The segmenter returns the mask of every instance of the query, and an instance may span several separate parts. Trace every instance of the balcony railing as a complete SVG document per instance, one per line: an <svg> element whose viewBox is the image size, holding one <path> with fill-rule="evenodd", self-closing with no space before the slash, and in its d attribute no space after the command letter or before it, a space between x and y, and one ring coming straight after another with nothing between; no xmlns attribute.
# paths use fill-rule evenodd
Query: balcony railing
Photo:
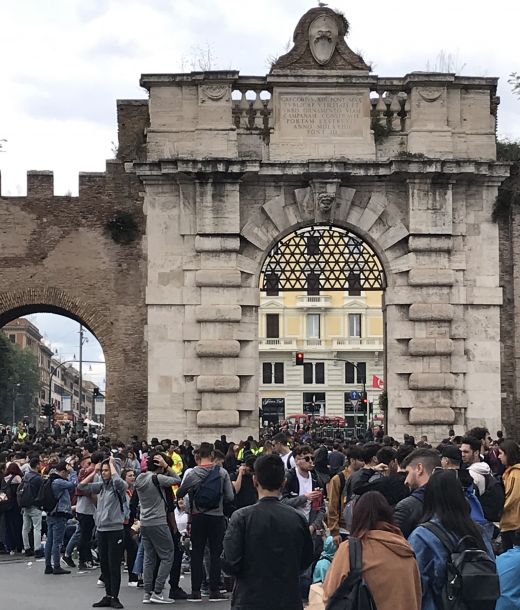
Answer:
<svg viewBox="0 0 520 610"><path fill-rule="evenodd" d="M296 339L274 338L259 338L259 350L292 350L297 348Z"/></svg>
<svg viewBox="0 0 520 610"><path fill-rule="evenodd" d="M297 307L331 307L331 297L328 295L321 295L315 296L307 295L297 296Z"/></svg>
<svg viewBox="0 0 520 610"><path fill-rule="evenodd" d="M382 350L383 348L383 337L345 337L332 340L332 348L340 350L351 349Z"/></svg>

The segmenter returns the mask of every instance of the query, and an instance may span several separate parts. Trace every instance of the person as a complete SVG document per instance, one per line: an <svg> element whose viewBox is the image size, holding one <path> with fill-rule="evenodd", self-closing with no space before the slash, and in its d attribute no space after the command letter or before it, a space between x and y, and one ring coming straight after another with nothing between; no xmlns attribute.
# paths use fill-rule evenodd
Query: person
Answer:
<svg viewBox="0 0 520 610"><path fill-rule="evenodd" d="M94 529L94 516L96 509L95 496L91 493L78 487L76 490L76 519L78 520L80 531L78 546L79 558L79 570L81 571L94 569L92 551L92 536ZM78 483L82 482L94 472L96 464L101 463L105 455L100 452L96 452L91 455L86 452L82 457L80 463L80 469L78 475ZM63 559L70 567L74 567L74 563L70 555L66 554Z"/></svg>
<svg viewBox="0 0 520 610"><path fill-rule="evenodd" d="M23 523L22 535L25 555L28 556L34 555L36 559L43 558L44 554L41 543L42 511L37 501L38 496L43 480L38 470L40 461L38 457L32 457L29 462L29 470L24 476L24 483L30 486L30 494L33 500L30 506L22 507ZM33 543L31 547L29 535L32 529L33 535Z"/></svg>
<svg viewBox="0 0 520 610"><path fill-rule="evenodd" d="M338 474L332 477L329 486L329 498L327 520L327 525L337 547L342 541L346 539L348 533L346 529L343 513L346 504L350 499L348 491L349 489L348 482L353 473L358 471L364 466L363 455L361 447L353 446L348 449L346 467Z"/></svg>
<svg viewBox="0 0 520 610"><path fill-rule="evenodd" d="M402 532L405 537L408 537L417 526L421 520L423 512L423 502L427 484L435 468L441 467L441 460L437 451L423 448L415 450L406 457L401 466L406 470L407 474L405 482L412 491L410 495L397 503L394 514L395 522Z"/></svg>
<svg viewBox="0 0 520 610"><path fill-rule="evenodd" d="M362 495L356 502L353 513L351 536L361 540L362 552L363 576L370 590L378 610L394 610L398 609L421 610L421 597L420 576L412 549L393 520L391 507L380 492L371 491ZM326 577L323 587L323 599L326 604L350 573L349 544L348 539L339 546Z"/></svg>
<svg viewBox="0 0 520 610"><path fill-rule="evenodd" d="M290 470L290 469L295 467L295 459L292 451L288 446L288 439L286 433L281 432L272 437L274 452L281 456L284 463L286 470Z"/></svg>
<svg viewBox="0 0 520 610"><path fill-rule="evenodd" d="M503 475L503 479L505 490L505 501L503 513L500 522L500 527L503 549L507 551L513 547L513 543L515 531L520 529L520 448L516 442L507 439L501 442L499 453L499 458L506 469Z"/></svg>
<svg viewBox="0 0 520 610"><path fill-rule="evenodd" d="M234 508L237 509L254 504L255 504L258 498L257 491L253 480L254 464L256 459L255 455L247 458L243 464L239 467L238 473L230 476L235 493Z"/></svg>
<svg viewBox="0 0 520 610"><path fill-rule="evenodd" d="M126 496L128 510L125 512L123 525L124 529L124 548L126 555L126 560L127 570L129 577L128 586L136 587L138 583L138 576L132 572L137 554L137 544L132 526L135 520L138 508L138 498L134 487L136 476L134 469L126 469L121 472L121 477L127 485Z"/></svg>
<svg viewBox="0 0 520 610"><path fill-rule="evenodd" d="M232 442L230 442L226 453L224 463L224 467L230 475L230 476L236 473L238 468L238 461L235 454L235 444Z"/></svg>
<svg viewBox="0 0 520 610"><path fill-rule="evenodd" d="M323 583L329 570L338 547L333 537L329 535L324 542L323 550L313 570L313 583Z"/></svg>
<svg viewBox="0 0 520 610"><path fill-rule="evenodd" d="M333 476L337 474L344 469L345 461L345 455L342 450L341 444L337 441L334 441L332 451L328 455L328 463L330 475Z"/></svg>
<svg viewBox="0 0 520 610"><path fill-rule="evenodd" d="M520 607L520 530L516 530L513 541L513 547L497 557L496 561L497 571L499 576L501 595L494 610L518 610Z"/></svg>
<svg viewBox="0 0 520 610"><path fill-rule="evenodd" d="M390 447L383 447L377 452L376 457L378 464L370 468L364 468L353 489L354 494L361 495L369 491L378 491L383 494L391 506L395 506L403 499L409 496L410 492L409 488L405 483L407 474L402 466L404 461L413 449L411 447L403 445L398 451Z"/></svg>
<svg viewBox="0 0 520 610"><path fill-rule="evenodd" d="M135 488L138 494L140 505L141 536L144 549L144 592L143 603L173 603L172 599L163 597L163 591L166 579L170 573L174 558L174 544L167 521L166 504L163 490L167 488L180 483L179 477L169 468L164 455L151 452L147 459L146 472L141 472L135 482ZM154 573L158 557L159 563L154 585Z"/></svg>
<svg viewBox="0 0 520 610"><path fill-rule="evenodd" d="M463 463L467 467L474 482L476 490L480 497L486 492L486 477L491 476L491 470L488 464L481 459L481 441L471 436L464 436L460 447L461 451Z"/></svg>
<svg viewBox="0 0 520 610"><path fill-rule="evenodd" d="M19 465L13 461L7 467L1 483L1 490L7 493L10 499L8 509L3 513L4 517L5 533L5 546L7 551L12 555L16 553L22 553L23 549L22 526L22 516L20 508L17 501L17 491L19 486L22 481L23 475Z"/></svg>
<svg viewBox="0 0 520 610"><path fill-rule="evenodd" d="M119 599L119 594L121 579L121 564L124 548L123 539L127 484L120 477L115 459L112 454L109 459L95 465L95 470L78 485L79 490L88 492L97 496L97 503L95 515L95 521L97 532L98 552L101 570L104 580L106 595L98 602L94 603L92 607L124 608ZM97 474L101 474L101 482L92 482Z"/></svg>
<svg viewBox="0 0 520 610"><path fill-rule="evenodd" d="M52 493L57 502L53 510L46 515L47 529L47 538L45 546L45 574L50 574L59 575L72 573L60 567L60 549L63 542L67 521L72 514L71 501L70 492L76 488L77 482L77 477L73 467L73 463L62 460L55 466L55 471L50 473L49 478L49 484Z"/></svg>
<svg viewBox="0 0 520 610"><path fill-rule="evenodd" d="M209 601L219 601L227 598L220 593L221 564L220 559L226 523L224 515L224 503L231 503L234 498L234 490L227 471L223 468L214 465L213 460L214 452L212 444L203 442L199 448L200 464L186 474L177 493L177 498L181 498L191 493L191 541L192 545L191 566L191 578L192 592L188 600L195 602L201 600L201 588L203 577L203 562L205 545L209 544L210 556L209 583ZM217 507L207 509L199 507L195 496L201 487L213 468L219 468L220 481L220 495Z"/></svg>
<svg viewBox="0 0 520 610"><path fill-rule="evenodd" d="M235 511L231 518L223 542L222 566L225 573L234 576L236 580L231 601L231 610L303 610L299 587L299 574L311 565L313 557L313 544L307 523L303 515L281 502L279 498L285 475L285 466L280 456L272 454L258 457L254 466L254 483L258 491L259 501L255 504Z"/></svg>
<svg viewBox="0 0 520 610"><path fill-rule="evenodd" d="M440 469L431 476L424 492L424 515L420 525L414 529L408 540L415 552L421 576L422 588L422 610L438 610L440 597L447 580L447 564L449 551L437 536L423 524L431 522L440 526L443 530L453 541L455 546L466 536L470 536L479 549L487 552L490 558L495 558L490 544L484 538L481 530L471 518L469 505L455 471L451 469Z"/></svg>

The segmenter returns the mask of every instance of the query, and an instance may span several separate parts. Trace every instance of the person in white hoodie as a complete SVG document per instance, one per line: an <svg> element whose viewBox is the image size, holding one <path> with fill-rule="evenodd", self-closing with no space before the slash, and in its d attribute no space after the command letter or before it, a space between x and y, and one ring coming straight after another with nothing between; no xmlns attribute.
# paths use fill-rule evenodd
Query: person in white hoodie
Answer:
<svg viewBox="0 0 520 610"><path fill-rule="evenodd" d="M462 438L461 448L462 460L471 475L479 496L482 496L486 490L486 479L491 473L489 465L485 462L481 460L480 449L481 451L481 442L474 437L468 436Z"/></svg>

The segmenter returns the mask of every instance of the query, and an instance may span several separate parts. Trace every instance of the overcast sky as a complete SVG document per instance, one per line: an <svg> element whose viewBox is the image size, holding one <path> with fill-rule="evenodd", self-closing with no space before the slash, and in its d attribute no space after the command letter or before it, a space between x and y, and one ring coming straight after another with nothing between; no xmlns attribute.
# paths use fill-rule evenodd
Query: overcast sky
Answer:
<svg viewBox="0 0 520 610"><path fill-rule="evenodd" d="M0 157L3 195L25 195L25 172L30 169L49 169L55 172L55 194L78 193L78 171L102 171L116 141L116 98L146 98L138 83L141 73L189 71L190 60L197 56L197 48L211 48L215 68L239 69L242 74L266 74L269 57L283 52L302 13L318 3L303 0L75 0L0 0L0 74L2 86L0 98L0 139L6 139ZM520 71L519 0L501 0L495 4L478 0L445 0L399 3L336 0L329 5L344 12L352 27L346 42L374 65L374 72L381 76L401 76L411 71L439 67L439 55L451 56L457 72L477 76L500 76L499 135L520 139L520 101L514 97L506 80L511 72ZM55 331L43 328L49 335Z"/></svg>

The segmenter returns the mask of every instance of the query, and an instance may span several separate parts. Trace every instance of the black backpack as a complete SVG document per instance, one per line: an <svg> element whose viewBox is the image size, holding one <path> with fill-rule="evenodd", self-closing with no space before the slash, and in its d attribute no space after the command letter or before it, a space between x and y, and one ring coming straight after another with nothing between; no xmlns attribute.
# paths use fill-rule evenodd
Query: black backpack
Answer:
<svg viewBox="0 0 520 610"><path fill-rule="evenodd" d="M438 523L428 522L421 525L436 535L449 553L446 564L447 570L447 578L439 599L436 600L436 606L438 610L494 610L497 601L500 596L500 585L495 563L484 550L477 548L474 538L467 536L463 537L458 543L454 543L445 530Z"/></svg>
<svg viewBox="0 0 520 610"><path fill-rule="evenodd" d="M34 494L34 490L29 480L24 477L18 488L16 493L18 505L21 508L29 508L35 505L36 499Z"/></svg>
<svg viewBox="0 0 520 610"><path fill-rule="evenodd" d="M60 477L59 475L51 474L48 479L44 481L40 488L36 501L36 502L48 515L55 509L58 502L58 498L55 495L52 489L52 485L53 481Z"/></svg>
<svg viewBox="0 0 520 610"><path fill-rule="evenodd" d="M4 478L0 478L0 513L8 511L12 509L14 505L10 483L13 477L12 475L7 483Z"/></svg>
<svg viewBox="0 0 520 610"><path fill-rule="evenodd" d="M482 495L478 495L478 489L476 485L475 488L485 516L488 521L493 522L499 522L502 516L505 502L505 491L503 485L493 476L490 474L485 476L485 490Z"/></svg>
<svg viewBox="0 0 520 610"><path fill-rule="evenodd" d="M349 537L349 546L350 571L347 577L332 596L327 605L325 610L378 610L367 584L362 575L362 545L360 540L353 537Z"/></svg>
<svg viewBox="0 0 520 610"><path fill-rule="evenodd" d="M196 488L193 495L193 499L198 509L202 511L211 510L217 508L219 505L222 494L222 479L220 473L220 466L213 466L207 475Z"/></svg>

